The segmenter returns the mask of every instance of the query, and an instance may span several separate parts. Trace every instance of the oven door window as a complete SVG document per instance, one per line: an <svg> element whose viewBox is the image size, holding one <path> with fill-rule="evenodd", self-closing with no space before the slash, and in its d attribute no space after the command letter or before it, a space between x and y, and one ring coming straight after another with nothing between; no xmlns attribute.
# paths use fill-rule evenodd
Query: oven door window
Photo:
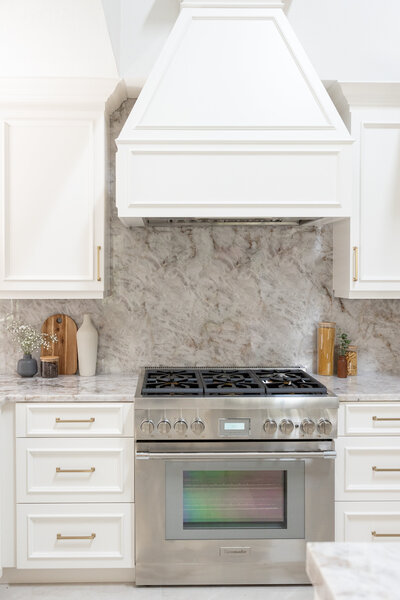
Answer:
<svg viewBox="0 0 400 600"><path fill-rule="evenodd" d="M170 461L166 463L166 539L211 539L304 538L304 461L282 461L261 459L257 461L204 462L200 461Z"/></svg>

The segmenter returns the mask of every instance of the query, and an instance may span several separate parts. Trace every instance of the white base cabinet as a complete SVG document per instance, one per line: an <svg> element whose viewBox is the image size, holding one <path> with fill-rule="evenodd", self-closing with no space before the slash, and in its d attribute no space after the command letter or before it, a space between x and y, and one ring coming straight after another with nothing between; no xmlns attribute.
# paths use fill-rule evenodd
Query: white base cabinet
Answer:
<svg viewBox="0 0 400 600"><path fill-rule="evenodd" d="M93 570L118 570L117 579L124 578L124 569L131 571L134 566L134 475L133 405L129 403L22 403L17 405L14 440L16 447L16 497L13 501L16 508L16 541L16 562L6 564L21 570L57 570L57 577L63 581L62 569ZM22 580L26 582L28 578L22 574ZM88 580L93 581L92 571Z"/></svg>
<svg viewBox="0 0 400 600"><path fill-rule="evenodd" d="M341 403L339 409L339 436L336 443L337 455L335 481L335 540L339 542L374 542L400 541L400 402L387 403L383 402L357 402L353 403Z"/></svg>
<svg viewBox="0 0 400 600"><path fill-rule="evenodd" d="M400 186L399 172L400 152L400 83L337 83L328 90L355 141L353 148L353 206L351 218L334 224L333 286L335 296L346 298L400 298L400 212L399 208Z"/></svg>

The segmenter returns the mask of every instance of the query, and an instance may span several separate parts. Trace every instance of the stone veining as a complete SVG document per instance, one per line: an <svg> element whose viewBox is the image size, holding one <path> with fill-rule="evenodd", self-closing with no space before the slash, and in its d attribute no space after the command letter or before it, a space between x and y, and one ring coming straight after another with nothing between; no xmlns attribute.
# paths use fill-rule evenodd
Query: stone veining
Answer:
<svg viewBox="0 0 400 600"><path fill-rule="evenodd" d="M28 300L0 301L0 320L11 312L36 326L53 313L63 312L70 315L80 325L84 313L90 313L99 334L98 373L131 373L145 364L184 365L263 365L302 364L315 371L316 324L322 318L337 321L359 347L359 369L396 373L400 372L400 300L343 300L332 298L332 228L276 229L265 227L216 227L194 228L126 229L118 219L115 206L115 144L111 143L109 184L111 221L111 293L105 300ZM12 350L0 322L0 373L14 373L18 354ZM127 101L111 116L110 133L112 140L117 136L132 107L132 101Z"/></svg>

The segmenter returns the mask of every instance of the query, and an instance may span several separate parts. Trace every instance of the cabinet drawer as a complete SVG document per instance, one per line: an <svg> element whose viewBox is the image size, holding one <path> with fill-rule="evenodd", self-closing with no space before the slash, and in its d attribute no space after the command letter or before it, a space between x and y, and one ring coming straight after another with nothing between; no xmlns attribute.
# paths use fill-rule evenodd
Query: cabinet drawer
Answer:
<svg viewBox="0 0 400 600"><path fill-rule="evenodd" d="M133 403L74 403L33 403L27 404L17 403L16 408L16 437L89 437L93 436L104 437L128 437L133 436Z"/></svg>
<svg viewBox="0 0 400 600"><path fill-rule="evenodd" d="M69 504L65 505L45 504L17 505L17 568L33 569L38 568L94 568L98 567L109 568L133 568L133 504Z"/></svg>
<svg viewBox="0 0 400 600"><path fill-rule="evenodd" d="M336 532L335 541L340 542L371 542L375 543L388 542L400 542L400 502L337 502L335 506L335 510Z"/></svg>
<svg viewBox="0 0 400 600"><path fill-rule="evenodd" d="M340 501L349 500L377 500L381 501L400 500L400 439L396 437L347 438L338 438L336 445L337 450L336 471L336 500Z"/></svg>
<svg viewBox="0 0 400 600"><path fill-rule="evenodd" d="M120 438L116 439L103 438L99 439L41 439L19 438L17 442L17 502L133 502L133 468L134 456L133 439Z"/></svg>
<svg viewBox="0 0 400 600"><path fill-rule="evenodd" d="M387 402L369 403L341 403L339 410L339 435L352 436L358 435L371 436L400 435L400 402L386 403Z"/></svg>

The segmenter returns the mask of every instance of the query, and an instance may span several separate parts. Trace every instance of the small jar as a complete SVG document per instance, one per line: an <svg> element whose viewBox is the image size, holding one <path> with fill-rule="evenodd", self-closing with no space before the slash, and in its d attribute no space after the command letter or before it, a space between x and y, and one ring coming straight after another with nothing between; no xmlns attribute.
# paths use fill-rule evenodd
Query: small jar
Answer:
<svg viewBox="0 0 400 600"><path fill-rule="evenodd" d="M320 322L318 325L317 339L318 359L318 375L330 376L333 375L334 365L334 352L336 332L336 323L332 322Z"/></svg>
<svg viewBox="0 0 400 600"><path fill-rule="evenodd" d="M40 371L41 377L46 378L54 378L58 377L59 369L59 356L42 356L40 359Z"/></svg>
<svg viewBox="0 0 400 600"><path fill-rule="evenodd" d="M357 346L355 345L349 345L348 349L346 353L347 369L347 373L349 376L353 375L357 375Z"/></svg>

